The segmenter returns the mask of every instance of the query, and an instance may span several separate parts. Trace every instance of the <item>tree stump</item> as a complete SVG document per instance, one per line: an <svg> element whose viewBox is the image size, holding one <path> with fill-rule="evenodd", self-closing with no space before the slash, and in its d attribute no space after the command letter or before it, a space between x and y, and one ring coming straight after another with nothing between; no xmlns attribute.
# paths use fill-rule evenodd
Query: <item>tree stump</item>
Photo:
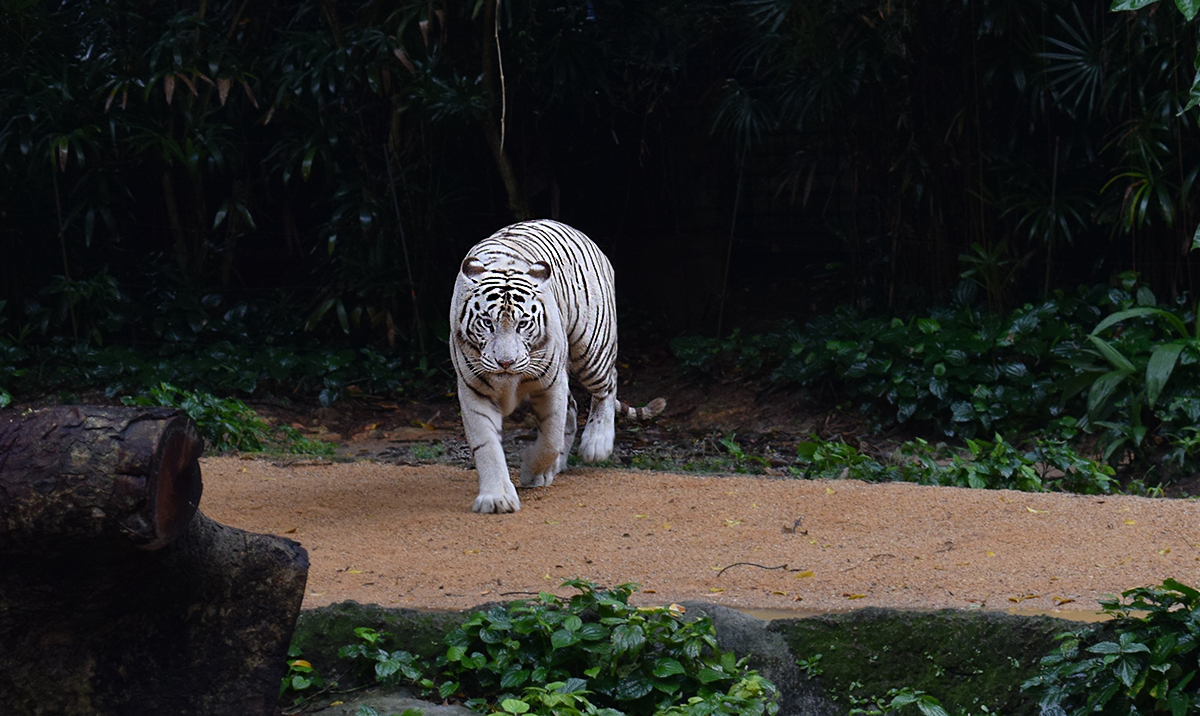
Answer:
<svg viewBox="0 0 1200 716"><path fill-rule="evenodd" d="M182 412L169 408L62 407L0 418L0 552L52 549L64 543L123 535L132 546L151 550L161 548L184 531L198 508L202 487L198 460L204 444L192 421Z"/></svg>
<svg viewBox="0 0 1200 716"><path fill-rule="evenodd" d="M303 597L308 565L306 552L292 540L249 533L213 522L195 510L201 490L198 457L203 444L189 418L172 410L77 407L0 417L0 705L4 714L111 714L275 715L279 683L286 669L286 652Z"/></svg>

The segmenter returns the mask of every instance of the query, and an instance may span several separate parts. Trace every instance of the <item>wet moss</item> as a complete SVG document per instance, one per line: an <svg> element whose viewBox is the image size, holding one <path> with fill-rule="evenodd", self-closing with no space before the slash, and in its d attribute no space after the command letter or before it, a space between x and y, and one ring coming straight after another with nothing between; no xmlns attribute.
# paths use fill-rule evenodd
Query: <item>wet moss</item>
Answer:
<svg viewBox="0 0 1200 716"><path fill-rule="evenodd" d="M326 677L345 674L338 680L343 687L358 685L363 680L357 676L357 670L348 661L338 659L337 652L341 647L359 642L353 630L363 626L391 633L395 638L389 646L393 649L403 649L430 660L445 652L444 635L464 622L469 612L432 612L401 608L385 608L376 604L363 604L353 601L345 601L324 607L303 611L299 616L291 644Z"/></svg>
<svg viewBox="0 0 1200 716"><path fill-rule="evenodd" d="M1039 660L1056 645L1055 635L1082 625L1048 617L1021 617L1001 613L956 611L916 612L869 608L843 614L773 621L769 628L783 635L795 657L805 660L821 653L819 682L843 704L850 705L850 698L882 696L890 689L909 687L927 692L937 698L950 714L1002 713L1008 716L1037 716L1039 709L1033 697L1020 691L1020 684L1037 673Z"/></svg>

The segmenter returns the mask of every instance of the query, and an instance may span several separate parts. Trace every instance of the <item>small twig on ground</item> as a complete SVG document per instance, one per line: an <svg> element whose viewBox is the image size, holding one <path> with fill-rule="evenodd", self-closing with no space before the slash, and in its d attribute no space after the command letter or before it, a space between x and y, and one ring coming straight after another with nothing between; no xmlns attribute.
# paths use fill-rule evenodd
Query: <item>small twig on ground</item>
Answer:
<svg viewBox="0 0 1200 716"><path fill-rule="evenodd" d="M864 561L839 571L842 573L850 571L862 565L883 557L888 557L895 558L895 555L888 553L884 553L875 555Z"/></svg>
<svg viewBox="0 0 1200 716"><path fill-rule="evenodd" d="M789 569L786 563L781 565L770 567L756 563L744 562L738 562L726 566L719 571L716 576L719 577L727 570L733 567L740 566L750 566L760 568L766 570L782 570L794 572L801 571L798 569Z"/></svg>

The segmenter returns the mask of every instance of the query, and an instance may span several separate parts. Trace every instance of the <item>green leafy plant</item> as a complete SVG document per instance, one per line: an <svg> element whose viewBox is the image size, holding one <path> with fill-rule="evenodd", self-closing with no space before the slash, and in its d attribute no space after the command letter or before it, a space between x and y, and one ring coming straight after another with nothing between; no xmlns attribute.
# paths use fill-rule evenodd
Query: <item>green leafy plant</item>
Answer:
<svg viewBox="0 0 1200 716"><path fill-rule="evenodd" d="M300 658L301 654L289 647L288 669L281 682L279 693L279 701L289 697L293 697L293 703L298 704L326 687L327 681L308 661Z"/></svg>
<svg viewBox="0 0 1200 716"><path fill-rule="evenodd" d="M381 684L390 685L406 682L421 682L423 675L417 657L404 650L390 650L386 648L389 635L370 628L362 627L354 629L355 634L362 642L345 646L338 651L339 657L355 660L361 660L371 664L373 679Z"/></svg>
<svg viewBox="0 0 1200 716"><path fill-rule="evenodd" d="M446 635L447 651L435 661L436 673L421 674L414 656L382 646L387 635L369 630L355 630L363 643L342 649L343 656L374 662L375 676L381 680L408 680L445 697L459 694L513 716L527 712L544 716L581 713L602 716L650 716L668 709L672 715L736 714L740 716L772 716L777 710L775 688L730 652L720 652L710 618L684 619L682 607L632 607L628 603L634 584L603 590L584 580L571 580L563 583L580 591L569 599L542 592L535 600L521 600L474 613L463 624Z"/></svg>
<svg viewBox="0 0 1200 716"><path fill-rule="evenodd" d="M1013 489L1036 492L1053 489L1090 494L1109 493L1114 487L1113 468L1079 455L1063 442L1039 440L1029 450L1020 450L997 433L993 442L968 438L965 451L953 451L943 444L933 445L922 439L904 442L889 459L879 461L842 442L816 439L797 443L797 456L806 467L796 473L805 478L847 478L871 481L904 481L935 485L993 489Z"/></svg>
<svg viewBox="0 0 1200 716"><path fill-rule="evenodd" d="M1105 460L1120 449L1141 450L1150 428L1144 422L1143 409L1154 410L1179 364L1191 365L1200 360L1200 325L1194 334L1189 331L1183 320L1173 312L1156 305L1152 294L1143 288L1138 302L1146 304L1117 311L1103 319L1086 337L1110 368L1095 377L1088 390L1087 415L1089 421L1109 428L1112 435L1105 448ZM1138 319L1149 319L1167 329L1168 340L1159 340L1155 331L1130 326ZM1119 339L1105 337L1105 331L1123 324ZM1118 412L1118 419L1107 419L1114 414ZM1190 319L1196 321L1194 310Z"/></svg>
<svg viewBox="0 0 1200 716"><path fill-rule="evenodd" d="M150 389L149 395L121 398L126 405L160 406L180 408L191 417L211 450L217 452L232 451L259 452L272 449L295 453L328 455L333 453L333 445L307 438L290 426L271 427L242 401L232 398L222 398L200 391L193 392L180 389L168 383L163 383Z"/></svg>
<svg viewBox="0 0 1200 716"><path fill-rule="evenodd" d="M731 433L719 439L718 443L724 447L734 463L735 472L747 472L750 468L759 470L770 465L768 460L760 456L751 455L747 454L736 440L736 434Z"/></svg>
<svg viewBox="0 0 1200 716"><path fill-rule="evenodd" d="M1101 607L1114 619L1096 630L1067 632L1060 635L1061 646L1041 660L1042 672L1021 687L1038 695L1044 713L1059 713L1074 716L1097 713L1114 716L1133 714L1169 713L1174 716L1197 713L1200 708L1200 681L1195 680L1197 673L1197 648L1200 644L1200 591L1169 578L1159 586L1135 588L1122 593L1121 598L1101 599Z"/></svg>
<svg viewBox="0 0 1200 716"><path fill-rule="evenodd" d="M904 710L908 706L914 706L916 711L926 716L949 716L936 698L925 692L907 687L899 689L889 689L886 696L873 699L854 698L850 703L854 704L848 712L849 716L880 716ZM915 709L908 709L909 713Z"/></svg>

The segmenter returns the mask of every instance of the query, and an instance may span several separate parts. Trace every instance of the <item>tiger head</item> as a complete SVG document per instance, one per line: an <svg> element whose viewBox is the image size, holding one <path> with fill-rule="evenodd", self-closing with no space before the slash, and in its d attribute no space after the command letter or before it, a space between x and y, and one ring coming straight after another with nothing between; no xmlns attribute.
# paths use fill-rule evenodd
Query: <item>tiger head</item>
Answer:
<svg viewBox="0 0 1200 716"><path fill-rule="evenodd" d="M485 374L536 375L545 372L547 357L546 347L551 337L550 324L553 300L547 301L544 294L549 294L550 265L539 261L526 267L514 265L489 268L475 256L467 256L460 269L468 290L460 308L457 337L467 346L474 349L466 352L467 361L475 375Z"/></svg>

